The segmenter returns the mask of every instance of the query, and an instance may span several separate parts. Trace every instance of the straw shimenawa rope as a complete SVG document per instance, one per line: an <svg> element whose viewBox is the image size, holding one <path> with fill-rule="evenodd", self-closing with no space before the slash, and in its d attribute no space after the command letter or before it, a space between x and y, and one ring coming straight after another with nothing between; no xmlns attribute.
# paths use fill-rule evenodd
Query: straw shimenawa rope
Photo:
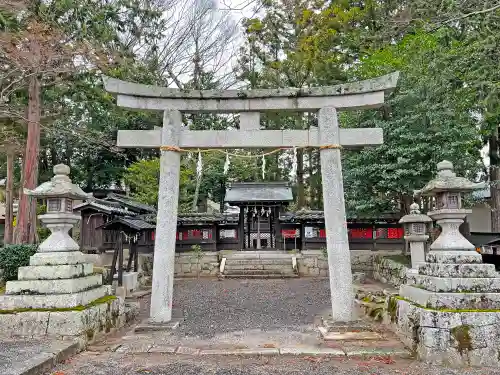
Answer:
<svg viewBox="0 0 500 375"><path fill-rule="evenodd" d="M223 149L208 149L197 150L195 151L203 153L214 152L219 152L233 157L242 158L262 158L260 157L271 155L283 150L300 149L305 149L310 147L285 147L281 148L278 148L271 151L259 154L252 154L250 155L231 153ZM184 152L195 152L190 149L183 149L177 146L172 146L164 145L159 147L161 151ZM325 145L317 147L321 150L326 149L342 149L342 146L338 144L333 144L329 145Z"/></svg>

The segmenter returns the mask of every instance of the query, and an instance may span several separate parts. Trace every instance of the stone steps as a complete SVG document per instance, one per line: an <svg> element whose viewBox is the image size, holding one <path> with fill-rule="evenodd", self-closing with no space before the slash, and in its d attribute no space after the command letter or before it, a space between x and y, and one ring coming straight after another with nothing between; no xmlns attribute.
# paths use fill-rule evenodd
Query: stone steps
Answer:
<svg viewBox="0 0 500 375"><path fill-rule="evenodd" d="M291 263L291 258L269 259L262 259L258 258L254 259L241 259L227 258L227 262L228 261L233 265L242 265L240 266L249 265L290 265Z"/></svg>
<svg viewBox="0 0 500 375"><path fill-rule="evenodd" d="M285 276L290 275L295 275L292 268L290 266L290 269L280 270L228 270L226 269L224 273L226 276L230 276L236 274L258 275L281 275Z"/></svg>
<svg viewBox="0 0 500 375"><path fill-rule="evenodd" d="M282 252L264 251L258 252L252 251L246 252L231 253L226 255L226 261L224 271L224 275L229 278L257 278L261 279L270 278L288 278L299 277L293 266L292 259L294 255L289 253Z"/></svg>
<svg viewBox="0 0 500 375"><path fill-rule="evenodd" d="M253 274L249 274L245 273L246 274L225 274L226 279L227 278L236 279L276 279L293 278L297 278L300 276L297 274L285 274L287 275L281 274L273 273L257 275Z"/></svg>
<svg viewBox="0 0 500 375"><path fill-rule="evenodd" d="M226 263L226 265L225 269L228 270L276 270L280 271L281 270L285 270L289 269L292 270L291 262L283 264L255 264L237 265L239 264Z"/></svg>

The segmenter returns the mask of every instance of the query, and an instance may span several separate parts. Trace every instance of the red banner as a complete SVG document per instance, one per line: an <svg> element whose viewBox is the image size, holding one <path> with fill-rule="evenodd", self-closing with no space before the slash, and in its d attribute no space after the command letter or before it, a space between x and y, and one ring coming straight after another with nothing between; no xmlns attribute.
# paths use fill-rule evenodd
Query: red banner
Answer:
<svg viewBox="0 0 500 375"><path fill-rule="evenodd" d="M284 238L295 238L297 235L297 231L294 229L289 229L285 230L282 230L281 233Z"/></svg>

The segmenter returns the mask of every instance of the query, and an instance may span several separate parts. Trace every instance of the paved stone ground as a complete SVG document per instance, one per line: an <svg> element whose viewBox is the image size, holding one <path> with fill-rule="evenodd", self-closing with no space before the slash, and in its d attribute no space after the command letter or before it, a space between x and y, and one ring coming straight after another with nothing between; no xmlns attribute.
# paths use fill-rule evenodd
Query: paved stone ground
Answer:
<svg viewBox="0 0 500 375"><path fill-rule="evenodd" d="M137 355L125 355L117 353L104 353L86 352L76 357L70 362L59 366L47 375L181 375L330 375L466 375L500 375L500 369L451 369L426 365L421 363L405 360L398 360L388 363L381 359L363 360L347 360L307 357L244 358L236 357L191 357L176 355L151 354Z"/></svg>
<svg viewBox="0 0 500 375"><path fill-rule="evenodd" d="M123 336L107 339L104 345L114 346L121 345L120 351L139 352L146 352L148 346L178 346L202 349L238 349L261 348L305 347L310 348L319 347L321 343L317 327L321 322L320 316L328 315L330 308L329 283L326 279L248 280L225 280L220 282L203 279L177 281L174 290L174 316L184 318L179 327L171 332L153 332L134 334L130 332ZM142 318L147 318L149 311L148 299L142 302ZM387 339L382 346L390 346L403 347L398 341L390 340L389 345Z"/></svg>
<svg viewBox="0 0 500 375"><path fill-rule="evenodd" d="M75 353L77 349L77 344L70 342L62 342L53 340L0 340L0 374L5 375L14 375L23 374L27 371L33 371L32 374L39 374L53 367L57 358L65 358Z"/></svg>
<svg viewBox="0 0 500 375"><path fill-rule="evenodd" d="M140 375L144 374L159 375L261 375L265 374L284 375L331 375L389 375L393 374L420 375L449 375L468 374L473 375L500 374L500 370L480 369L454 370L438 367L431 367L406 359L393 359L385 356L366 359L345 356L329 357L316 357L308 355L269 356L199 355L199 349L215 349L240 350L246 348L276 351L276 347L291 346L298 348L319 348L320 342L315 326L319 317L329 311L330 298L328 280L299 279L287 280L259 280L253 281L231 280L218 281L198 279L176 281L174 300L175 315L183 315L185 319L177 330L170 332L155 332L135 334L129 328L101 343L94 345L87 351L58 366L48 374L67 375ZM148 301L145 297L141 302L141 318L148 317L149 307ZM168 348L171 344L178 353L173 355L166 350L150 353L152 347ZM358 348L369 347L373 342L356 342ZM387 339L390 346L400 344ZM186 347L186 350L179 351L178 346ZM196 355L177 354L189 353Z"/></svg>

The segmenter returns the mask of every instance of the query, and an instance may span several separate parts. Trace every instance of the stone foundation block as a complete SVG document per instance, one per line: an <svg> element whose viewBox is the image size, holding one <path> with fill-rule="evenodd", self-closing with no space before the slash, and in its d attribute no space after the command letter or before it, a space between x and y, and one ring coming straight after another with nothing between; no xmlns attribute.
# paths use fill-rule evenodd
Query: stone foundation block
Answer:
<svg viewBox="0 0 500 375"><path fill-rule="evenodd" d="M499 274L497 273L493 264L463 264L441 263L422 263L418 265L418 273L421 275L425 275L439 277L473 278L492 278L499 277Z"/></svg>
<svg viewBox="0 0 500 375"><path fill-rule="evenodd" d="M405 298L423 307L437 309L467 309L478 310L496 309L500 309L500 293L440 293L426 290L407 285L402 285L400 289L400 295Z"/></svg>
<svg viewBox="0 0 500 375"><path fill-rule="evenodd" d="M92 340L98 332L109 332L113 328L119 328L125 323L124 306L124 301L120 299L116 299L99 304L80 311L63 311L21 312L9 314L0 314L0 334L2 337L19 338L38 338L46 336L64 338L69 337L82 339L86 342Z"/></svg>
<svg viewBox="0 0 500 375"><path fill-rule="evenodd" d="M102 284L102 274L96 274L89 276L71 279L43 280L27 280L9 281L6 285L6 294L66 294L80 292Z"/></svg>
<svg viewBox="0 0 500 375"><path fill-rule="evenodd" d="M415 275L408 279L408 284L414 284L430 291L439 292L458 292L493 293L500 292L500 278L443 278L425 275Z"/></svg>
<svg viewBox="0 0 500 375"><path fill-rule="evenodd" d="M30 257L30 266L39 266L62 265L77 264L88 263L88 259L84 254L79 251L72 252L59 252L53 253L49 252L41 253L37 253Z"/></svg>
<svg viewBox="0 0 500 375"><path fill-rule="evenodd" d="M93 264L89 263L83 263L81 264L75 264L51 266L32 266L20 267L18 270L18 280L43 280L66 279L72 279L72 278L88 276L93 273Z"/></svg>
<svg viewBox="0 0 500 375"><path fill-rule="evenodd" d="M420 360L455 366L500 366L500 358L498 354L500 350L500 311L470 312L437 311L425 309L405 300L397 300L397 332L403 342L416 353Z"/></svg>
<svg viewBox="0 0 500 375"><path fill-rule="evenodd" d="M87 305L93 301L105 296L111 295L111 285L100 286L100 287L70 294L37 295L6 295L0 296L0 305L2 310L13 310L23 308L33 309L40 308L46 309L63 308L70 308Z"/></svg>
<svg viewBox="0 0 500 375"><path fill-rule="evenodd" d="M426 257L426 261L430 263L436 263L459 264L467 264L482 263L482 255L473 250L469 251L444 251L440 250L438 251L430 251Z"/></svg>

